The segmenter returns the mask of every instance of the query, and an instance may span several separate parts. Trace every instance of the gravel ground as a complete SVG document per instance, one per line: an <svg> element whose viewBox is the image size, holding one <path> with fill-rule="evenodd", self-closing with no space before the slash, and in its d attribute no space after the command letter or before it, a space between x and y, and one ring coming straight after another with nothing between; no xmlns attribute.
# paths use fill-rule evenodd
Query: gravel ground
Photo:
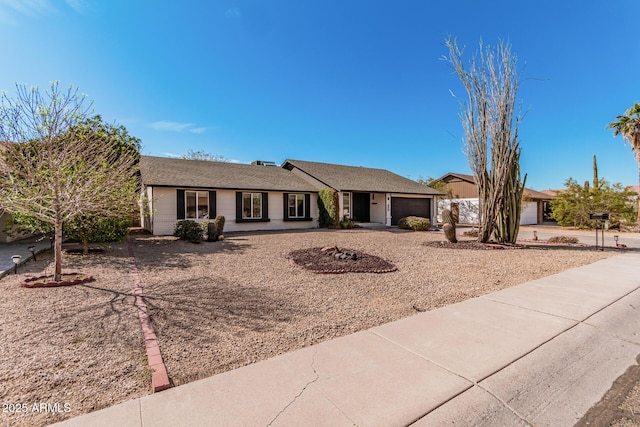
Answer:
<svg viewBox="0 0 640 427"><path fill-rule="evenodd" d="M172 384L179 385L333 338L535 279L617 254L614 249L602 252L583 247L547 246L517 250L446 249L426 246L424 242L444 240L442 232L411 232L395 229L369 230L358 229L337 231L319 230L299 232L229 234L224 242L193 244L170 237L135 236L134 250L147 303ZM139 322L134 306L126 245L114 245L102 254L86 256L65 256L65 272L74 270L93 275L97 281L83 285L46 289L26 289L18 287L19 279L52 272L51 256L39 255L37 262L28 262L17 276L9 275L0 280L0 399L4 412L0 414L0 425L40 426L148 394L150 381ZM386 259L398 267L398 272L384 273L315 274L292 266L286 256L293 250L338 245ZM33 412L33 403L58 404L61 413ZM31 412L15 414L16 404L26 404Z"/></svg>
<svg viewBox="0 0 640 427"><path fill-rule="evenodd" d="M102 256L68 256L64 257L63 272L78 271L93 275L97 280L86 284L63 287L26 289L19 287L19 282L27 277L53 273L52 253L38 254L36 262L30 261L20 268L18 275L9 274L0 280L0 404L0 426L42 426L147 394L149 390L149 376L139 320L133 306L132 285L126 255L126 246L113 246Z"/></svg>
<svg viewBox="0 0 640 427"><path fill-rule="evenodd" d="M443 240L442 232L409 232L397 229L369 230L354 230L275 233L230 234L224 242L193 244L177 241L171 237L143 237L138 239L135 250L140 274L162 353L172 383L179 385L306 346L460 301L599 260L617 253L613 251L600 252L589 248L564 246L513 250L465 250L430 248L423 242ZM398 267L398 271L384 274L354 273L331 275L311 273L292 266L286 256L294 250L335 245L364 252L388 260Z"/></svg>

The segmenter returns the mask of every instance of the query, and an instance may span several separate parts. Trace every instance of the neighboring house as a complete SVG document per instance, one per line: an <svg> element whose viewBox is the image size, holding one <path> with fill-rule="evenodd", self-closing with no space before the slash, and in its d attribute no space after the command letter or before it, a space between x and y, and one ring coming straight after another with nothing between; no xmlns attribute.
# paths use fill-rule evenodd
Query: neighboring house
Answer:
<svg viewBox="0 0 640 427"><path fill-rule="evenodd" d="M478 190L474 176L455 173L448 173L435 181L444 183L443 191L448 195L440 199L438 205L438 220L441 221L441 213L443 209L450 209L457 218L459 223L470 224L477 224L479 220L479 203ZM539 224L549 219L548 217L549 209L549 201L554 198L554 195L548 194L525 188L520 224L524 225Z"/></svg>
<svg viewBox="0 0 640 427"><path fill-rule="evenodd" d="M318 227L318 191L329 186L340 192L340 211L359 222L377 222L388 225L396 223L400 216L419 214L435 219L435 196L441 193L385 170L288 160L280 168L269 162L258 162L248 165L220 162L141 156L140 165L142 186L141 221L143 227L156 235L169 235L173 233L176 222L182 219L206 222L218 215L226 216L225 231L272 230L310 228Z"/></svg>
<svg viewBox="0 0 640 427"><path fill-rule="evenodd" d="M348 217L356 221L367 223L371 222L387 225L397 225L399 220L404 217L413 215L428 218L435 224L436 210L436 197L443 195L443 193L383 169L366 168L297 160L286 160L281 166L320 188L330 187L339 192L339 209L342 217Z"/></svg>

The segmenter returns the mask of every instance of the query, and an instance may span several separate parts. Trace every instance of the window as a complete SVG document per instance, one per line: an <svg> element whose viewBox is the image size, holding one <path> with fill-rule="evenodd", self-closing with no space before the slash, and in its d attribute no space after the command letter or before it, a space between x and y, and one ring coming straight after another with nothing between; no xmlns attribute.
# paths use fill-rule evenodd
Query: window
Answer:
<svg viewBox="0 0 640 427"><path fill-rule="evenodd" d="M242 219L262 219L262 193L242 193Z"/></svg>
<svg viewBox="0 0 640 427"><path fill-rule="evenodd" d="M305 218L305 194L288 194L288 218Z"/></svg>
<svg viewBox="0 0 640 427"><path fill-rule="evenodd" d="M350 218L350 194L349 192L345 192L344 194L343 192L343 218Z"/></svg>
<svg viewBox="0 0 640 427"><path fill-rule="evenodd" d="M283 221L312 221L311 214L311 195L308 193L283 193L284 199Z"/></svg>
<svg viewBox="0 0 640 427"><path fill-rule="evenodd" d="M238 191L236 194L236 222L269 222L269 208L268 204L269 194L268 192L244 192Z"/></svg>
<svg viewBox="0 0 640 427"><path fill-rule="evenodd" d="M185 191L185 206L186 210L185 219L209 219L209 193L206 191Z"/></svg>
<svg viewBox="0 0 640 427"><path fill-rule="evenodd" d="M177 220L189 219L200 220L205 220L216 217L216 190L203 191L178 189L176 191L177 198L176 203L176 216Z"/></svg>

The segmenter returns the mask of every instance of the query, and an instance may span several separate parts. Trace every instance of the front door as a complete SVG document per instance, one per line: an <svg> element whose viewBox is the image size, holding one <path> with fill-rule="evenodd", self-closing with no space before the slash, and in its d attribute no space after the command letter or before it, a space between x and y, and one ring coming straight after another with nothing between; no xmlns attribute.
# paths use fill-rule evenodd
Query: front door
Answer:
<svg viewBox="0 0 640 427"><path fill-rule="evenodd" d="M355 221L362 222L370 222L370 193L359 193L353 192L353 212L352 217Z"/></svg>

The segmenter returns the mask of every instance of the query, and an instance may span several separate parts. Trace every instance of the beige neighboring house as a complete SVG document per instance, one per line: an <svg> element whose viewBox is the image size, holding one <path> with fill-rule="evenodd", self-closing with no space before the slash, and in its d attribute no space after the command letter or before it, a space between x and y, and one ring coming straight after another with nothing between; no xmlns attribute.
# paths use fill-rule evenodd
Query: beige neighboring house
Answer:
<svg viewBox="0 0 640 427"><path fill-rule="evenodd" d="M464 224L477 224L479 219L479 201L478 190L474 176L450 172L439 178L435 181L444 183L443 190L447 195L440 199L438 205L438 220L441 221L441 212L445 209L450 209L454 215L458 217L458 222ZM524 201L521 216L520 225L527 225L540 224L548 219L549 209L549 203L556 195L525 188L524 191Z"/></svg>
<svg viewBox="0 0 640 427"><path fill-rule="evenodd" d="M218 215L225 216L225 231L304 229L319 227L318 192L324 188L332 188L339 192L339 209L342 214L362 223L374 222L383 225L395 225L402 216L417 215L435 219L435 198L442 193L385 170L294 160L286 160L280 168L272 162L255 161L251 165L220 162L141 156L140 167L142 186L141 221L143 227L156 235L169 235L173 233L176 222L184 219L206 222Z"/></svg>

